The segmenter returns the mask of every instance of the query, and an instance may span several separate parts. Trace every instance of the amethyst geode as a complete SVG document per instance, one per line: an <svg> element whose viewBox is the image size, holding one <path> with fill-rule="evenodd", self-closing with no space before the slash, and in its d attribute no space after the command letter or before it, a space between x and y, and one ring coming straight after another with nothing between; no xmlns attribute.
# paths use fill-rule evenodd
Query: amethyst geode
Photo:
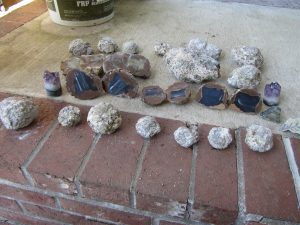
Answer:
<svg viewBox="0 0 300 225"><path fill-rule="evenodd" d="M275 106L279 104L279 103L281 88L280 84L277 82L273 82L269 84L266 84L264 91L264 97L263 101L266 105L271 106Z"/></svg>
<svg viewBox="0 0 300 225"><path fill-rule="evenodd" d="M46 70L43 75L44 85L44 87L48 96L60 96L62 93L61 84L60 79L59 72L50 72L47 70Z"/></svg>

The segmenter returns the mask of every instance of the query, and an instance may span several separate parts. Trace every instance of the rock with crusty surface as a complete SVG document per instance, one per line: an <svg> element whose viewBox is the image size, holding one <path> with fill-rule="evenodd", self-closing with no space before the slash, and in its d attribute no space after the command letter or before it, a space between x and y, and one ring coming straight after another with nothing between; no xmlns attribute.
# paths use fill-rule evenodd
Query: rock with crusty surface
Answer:
<svg viewBox="0 0 300 225"><path fill-rule="evenodd" d="M128 41L124 43L123 42L122 51L122 52L130 54L137 54L139 51L139 47L135 42L131 40L132 41Z"/></svg>
<svg viewBox="0 0 300 225"><path fill-rule="evenodd" d="M181 126L183 127L179 127L174 133L174 138L177 143L181 146L185 148L188 148L194 144L198 142L199 137L198 133L197 126L193 126L189 128L187 127Z"/></svg>
<svg viewBox="0 0 300 225"><path fill-rule="evenodd" d="M114 40L112 38L108 37L104 37L100 39L97 46L98 50L102 53L106 53L107 54L112 53L117 51L118 47Z"/></svg>
<svg viewBox="0 0 300 225"><path fill-rule="evenodd" d="M171 48L170 44L169 44L165 42L157 42L154 46L154 50L156 55L160 56L164 56Z"/></svg>
<svg viewBox="0 0 300 225"><path fill-rule="evenodd" d="M225 149L231 144L232 140L232 136L228 128L218 127L213 127L210 131L208 136L208 140L210 144L213 148L218 149L220 150Z"/></svg>
<svg viewBox="0 0 300 225"><path fill-rule="evenodd" d="M260 84L261 78L261 71L254 66L250 65L245 65L243 66L235 69L231 72L230 76L227 81L228 81L229 85L235 88L247 88L252 89L250 88L255 88Z"/></svg>
<svg viewBox="0 0 300 225"><path fill-rule="evenodd" d="M82 55L89 55L93 54L93 50L90 45L90 43L86 42L81 39L76 39L72 41L71 41L69 45L69 52L74 56L78 57Z"/></svg>
<svg viewBox="0 0 300 225"><path fill-rule="evenodd" d="M160 125L159 124L154 117L148 116L146 116L139 119L136 124L136 130L139 135L145 138L150 138L157 134L161 131Z"/></svg>
<svg viewBox="0 0 300 225"><path fill-rule="evenodd" d="M283 125L282 123L281 130L285 132L288 131L293 132L291 133L299 134L300 136L300 118L289 118Z"/></svg>
<svg viewBox="0 0 300 225"><path fill-rule="evenodd" d="M31 124L33 120L37 117L38 113L38 107L34 104L30 98L20 97L9 97L0 102L0 118L3 124L6 129L16 130L27 126Z"/></svg>
<svg viewBox="0 0 300 225"><path fill-rule="evenodd" d="M188 44L187 47L189 50L197 54L202 54L207 55L215 59L215 60L219 60L221 53L222 49L221 49L215 45L212 44L199 38L194 38L196 39L191 39Z"/></svg>
<svg viewBox="0 0 300 225"><path fill-rule="evenodd" d="M61 125L65 127L70 127L75 126L80 122L81 118L81 116L80 109L77 107L69 105L61 109L58 116L58 120Z"/></svg>
<svg viewBox="0 0 300 225"><path fill-rule="evenodd" d="M95 133L104 134L110 134L116 131L120 126L122 122L122 118L120 113L119 110L112 105L108 103L101 102L95 106L91 107L91 109L90 109L87 117L87 121L89 125Z"/></svg>
<svg viewBox="0 0 300 225"><path fill-rule="evenodd" d="M272 133L270 129L259 125L252 125L247 128L247 130L245 140L245 142L251 150L259 152L266 152L270 150L273 146L273 137Z"/></svg>
<svg viewBox="0 0 300 225"><path fill-rule="evenodd" d="M258 68L261 68L263 64L264 60L260 50L256 47L248 46L240 46L242 47L237 47L232 49L231 52L231 56L233 61L239 66L248 65L252 65Z"/></svg>

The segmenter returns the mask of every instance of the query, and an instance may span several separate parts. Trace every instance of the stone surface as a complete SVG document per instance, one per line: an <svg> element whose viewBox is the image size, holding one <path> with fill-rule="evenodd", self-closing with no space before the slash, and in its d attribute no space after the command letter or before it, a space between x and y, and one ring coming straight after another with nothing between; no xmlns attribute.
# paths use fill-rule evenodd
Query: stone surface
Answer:
<svg viewBox="0 0 300 225"><path fill-rule="evenodd" d="M266 105L270 106L274 106L279 104L280 98L281 87L279 83L277 82L270 82L272 83L268 84L265 85L264 94L263 100Z"/></svg>
<svg viewBox="0 0 300 225"><path fill-rule="evenodd" d="M219 69L220 67L219 62L212 58L206 55L200 55L194 54L186 49L182 48L172 48L167 52L165 56L165 60L167 67L171 74L179 80L187 82L197 83L201 83L202 81L209 80L214 80L220 77Z"/></svg>
<svg viewBox="0 0 300 225"><path fill-rule="evenodd" d="M290 118L279 128L283 131L289 131L296 134L300 134L300 118Z"/></svg>
<svg viewBox="0 0 300 225"><path fill-rule="evenodd" d="M203 55L203 54L215 59L218 60L220 57L222 49L218 48L218 47L203 40L199 38L194 38L196 39L191 39L188 44L187 47L189 50L190 51L196 54Z"/></svg>
<svg viewBox="0 0 300 225"><path fill-rule="evenodd" d="M251 65L252 65L258 68L261 68L263 64L264 60L260 50L256 47L248 46L241 46L239 47L233 48L231 51L231 55L232 59L238 66Z"/></svg>
<svg viewBox="0 0 300 225"><path fill-rule="evenodd" d="M30 98L22 97L8 97L0 102L0 119L2 123L6 129L16 130L28 126L38 115L38 106L35 105Z"/></svg>
<svg viewBox="0 0 300 225"><path fill-rule="evenodd" d="M64 75L66 76L70 71L76 69L80 70L81 69L80 66L80 59L77 57L73 57L69 58L65 60L61 61L61 63L60 68L63 74Z"/></svg>
<svg viewBox="0 0 300 225"><path fill-rule="evenodd" d="M130 41L124 42L122 48L122 52L130 54L138 54L139 52L139 46L132 40Z"/></svg>
<svg viewBox="0 0 300 225"><path fill-rule="evenodd" d="M214 83L208 83L201 86L196 96L196 101L201 104L208 107L218 109L224 109L227 107L228 97L228 93L226 89L226 88L221 85Z"/></svg>
<svg viewBox="0 0 300 225"><path fill-rule="evenodd" d="M199 135L198 134L197 125L191 125L191 127L190 128L186 127L183 126L176 129L174 133L174 138L177 143L181 146L187 148L191 147L194 144L198 142Z"/></svg>
<svg viewBox="0 0 300 225"><path fill-rule="evenodd" d="M72 41L71 41L69 45L69 52L74 56L78 57L82 55L89 55L93 54L93 50L88 42L86 42L81 39L76 39Z"/></svg>
<svg viewBox="0 0 300 225"><path fill-rule="evenodd" d="M231 144L232 140L232 136L228 128L218 127L213 127L210 131L208 136L208 140L211 146L216 149L225 149Z"/></svg>
<svg viewBox="0 0 300 225"><path fill-rule="evenodd" d="M157 134L161 131L160 125L159 124L154 117L148 116L146 116L139 119L136 124L136 130L138 134L144 138L150 138Z"/></svg>
<svg viewBox="0 0 300 225"><path fill-rule="evenodd" d="M115 52L116 50L117 52L118 47L114 40L112 38L108 37L104 37L100 39L97 46L98 50L102 53L106 53L106 54Z"/></svg>
<svg viewBox="0 0 300 225"><path fill-rule="evenodd" d="M149 105L153 105L154 106L162 104L166 99L167 97L166 93L163 90L163 89L158 86L147 86L142 89L142 94L141 98L143 102Z"/></svg>
<svg viewBox="0 0 300 225"><path fill-rule="evenodd" d="M273 138L272 131L268 128L258 125L254 125L256 124L249 126L247 129L246 137L245 138L245 142L251 150L259 152L266 152L272 149L273 145Z"/></svg>
<svg viewBox="0 0 300 225"><path fill-rule="evenodd" d="M165 42L157 42L154 46L154 51L156 55L160 56L164 56L171 48L170 44L169 44Z"/></svg>
<svg viewBox="0 0 300 225"><path fill-rule="evenodd" d="M228 80L227 80L229 85L235 88L247 88L252 89L250 88L255 88L260 84L261 78L261 71L254 66L250 65L245 65L243 66L242 66L233 70L230 74Z"/></svg>
<svg viewBox="0 0 300 225"><path fill-rule="evenodd" d="M130 73L124 70L114 70L107 73L106 74L103 79L103 83L105 91L110 94L115 96L124 97L135 98L138 94L138 83Z"/></svg>
<svg viewBox="0 0 300 225"><path fill-rule="evenodd" d="M100 78L94 75L87 75L84 71L78 70L73 70L69 71L66 77L66 84L68 92L73 96L79 99L85 100L88 99L92 99L98 97L102 94L103 94L103 89L102 84Z"/></svg>
<svg viewBox="0 0 300 225"><path fill-rule="evenodd" d="M97 75L101 77L104 75L103 67L103 63L105 56L104 54L96 54L94 55L84 55L80 56L80 67L86 71L88 73Z"/></svg>
<svg viewBox="0 0 300 225"><path fill-rule="evenodd" d="M89 125L95 133L104 134L110 134L116 131L120 126L122 122L122 118L120 113L117 108L116 109L113 105L106 103L102 102L92 107L91 108L88 114L87 119Z"/></svg>
<svg viewBox="0 0 300 225"><path fill-rule="evenodd" d="M278 123L282 122L281 121L281 108L277 106L273 106L260 113L260 115L263 119Z"/></svg>
<svg viewBox="0 0 300 225"><path fill-rule="evenodd" d="M61 109L58 116L58 120L61 125L65 127L71 127L76 125L80 122L81 118L81 116L80 109L77 107L69 105Z"/></svg>
<svg viewBox="0 0 300 225"><path fill-rule="evenodd" d="M130 73L136 77L143 78L148 78L152 75L150 70L151 68L149 60L143 56L138 54L130 54L118 52L109 56L105 59L103 64L104 72L106 73L111 71L115 69L122 69L126 70Z"/></svg>
<svg viewBox="0 0 300 225"><path fill-rule="evenodd" d="M234 110L247 113L256 114L261 110L262 104L261 97L259 93L253 89L240 89L235 92L235 93L231 98L229 107Z"/></svg>
<svg viewBox="0 0 300 225"><path fill-rule="evenodd" d="M190 86L186 83L182 82L177 82L173 84L166 89L167 98L169 102L177 104L184 104L188 102L191 95L191 90Z"/></svg>
<svg viewBox="0 0 300 225"><path fill-rule="evenodd" d="M48 96L60 96L62 93L61 84L60 79L59 72L50 72L46 70L43 75L44 85L44 87L46 91Z"/></svg>

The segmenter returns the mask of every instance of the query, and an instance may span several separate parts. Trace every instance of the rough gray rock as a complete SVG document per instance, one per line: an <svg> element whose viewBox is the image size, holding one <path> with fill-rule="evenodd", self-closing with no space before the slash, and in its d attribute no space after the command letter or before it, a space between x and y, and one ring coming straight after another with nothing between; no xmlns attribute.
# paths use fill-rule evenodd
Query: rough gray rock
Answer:
<svg viewBox="0 0 300 225"><path fill-rule="evenodd" d="M102 37L98 43L97 47L100 52L102 53L106 53L106 54L115 52L116 50L117 52L118 47L114 40L112 38L108 37L103 37L103 39Z"/></svg>
<svg viewBox="0 0 300 225"><path fill-rule="evenodd" d="M216 149L225 149L231 144L232 140L232 136L228 128L218 127L213 127L210 131L208 136L208 140L211 146Z"/></svg>
<svg viewBox="0 0 300 225"><path fill-rule="evenodd" d="M198 142L199 137L198 132L197 126L191 126L190 128L182 126L183 127L179 127L174 133L174 138L177 143L181 146L185 148L187 148Z"/></svg>
<svg viewBox="0 0 300 225"><path fill-rule="evenodd" d="M154 117L148 116L146 116L139 119L136 124L136 130L139 135L145 138L149 138L152 137L157 134L161 131L160 125L159 124Z"/></svg>
<svg viewBox="0 0 300 225"><path fill-rule="evenodd" d="M235 88L248 88L252 89L257 87L260 83L261 79L261 71L254 66L250 65L245 65L243 66L235 69L231 72L230 76L227 81L228 81L229 85L230 85Z"/></svg>
<svg viewBox="0 0 300 225"><path fill-rule="evenodd" d="M273 137L272 133L270 129L259 125L252 125L247 128L247 130L245 140L245 142L251 150L261 152L265 152L271 150L271 149L273 146Z"/></svg>
<svg viewBox="0 0 300 225"><path fill-rule="evenodd" d="M274 122L279 123L281 122L281 108L277 106L273 106L260 113L260 115L263 119Z"/></svg>
<svg viewBox="0 0 300 225"><path fill-rule="evenodd" d="M218 60L220 57L222 49L221 49L215 45L211 44L206 41L203 41L203 40L199 38L194 38L196 39L191 39L188 44L187 47L189 50L190 51L201 55L203 54L215 59L216 60Z"/></svg>
<svg viewBox="0 0 300 225"><path fill-rule="evenodd" d="M101 102L95 106L91 107L88 114L87 121L89 125L95 133L104 134L110 134L116 131L120 126L122 122L122 120L121 115L117 108L116 108L112 105L108 103Z"/></svg>
<svg viewBox="0 0 300 225"><path fill-rule="evenodd" d="M88 42L85 42L81 39L76 39L72 41L71 41L69 45L69 52L74 56L78 57L82 55L89 55L93 54L93 50Z"/></svg>
<svg viewBox="0 0 300 225"><path fill-rule="evenodd" d="M61 109L58 116L58 120L61 125L65 127L70 127L75 126L80 122L81 118L81 116L80 109L77 107L69 105Z"/></svg>
<svg viewBox="0 0 300 225"><path fill-rule="evenodd" d="M27 126L37 117L38 113L38 107L33 103L31 99L23 97L9 97L0 102L0 118L5 128L8 129L16 130Z"/></svg>
<svg viewBox="0 0 300 225"><path fill-rule="evenodd" d="M171 74L173 74L177 79L185 82L200 83L206 80L214 80L220 77L219 68L219 62L212 58L206 55L201 55L195 54L183 48L173 48L168 51L165 56L165 60L167 67Z"/></svg>
<svg viewBox="0 0 300 225"><path fill-rule="evenodd" d="M296 134L300 134L300 118L290 118L281 126L281 130L284 131L289 131Z"/></svg>
<svg viewBox="0 0 300 225"><path fill-rule="evenodd" d="M240 46L242 47L237 47L232 49L231 52L231 56L233 61L239 66L248 65L252 65L258 68L261 68L263 64L264 60L260 50L256 47L248 46Z"/></svg>
<svg viewBox="0 0 300 225"><path fill-rule="evenodd" d="M138 54L139 50L139 46L133 41L128 41L124 43L123 42L122 51L122 52L130 54Z"/></svg>
<svg viewBox="0 0 300 225"><path fill-rule="evenodd" d="M165 42L157 42L154 46L154 51L156 55L160 56L164 56L171 48L170 44L169 44Z"/></svg>

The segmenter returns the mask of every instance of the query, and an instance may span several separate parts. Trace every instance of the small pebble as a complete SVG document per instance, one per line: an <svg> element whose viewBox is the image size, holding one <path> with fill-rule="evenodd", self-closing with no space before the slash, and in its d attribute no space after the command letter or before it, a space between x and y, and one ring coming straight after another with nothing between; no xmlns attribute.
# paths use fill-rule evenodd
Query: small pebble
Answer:
<svg viewBox="0 0 300 225"><path fill-rule="evenodd" d="M188 148L194 144L198 142L198 137L199 139L197 126L193 126L189 128L187 127L181 126L183 127L179 127L174 133L174 138L177 143L181 146L185 148Z"/></svg>
<svg viewBox="0 0 300 225"><path fill-rule="evenodd" d="M139 52L139 48L137 44L133 41L128 41L124 43L123 42L122 51L122 52L130 54L137 54Z"/></svg>
<svg viewBox="0 0 300 225"><path fill-rule="evenodd" d="M169 44L165 42L157 42L154 46L154 50L156 55L160 56L164 56L171 48L170 44Z"/></svg>
<svg viewBox="0 0 300 225"><path fill-rule="evenodd" d="M220 150L225 149L231 144L232 140L232 136L228 128L219 127L215 127L211 129L208 136L208 140L210 144L213 148L218 149Z"/></svg>
<svg viewBox="0 0 300 225"><path fill-rule="evenodd" d="M139 135L145 138L150 138L157 134L161 131L160 125L159 124L154 117L148 116L146 116L139 119L136 124L136 130Z"/></svg>
<svg viewBox="0 0 300 225"><path fill-rule="evenodd" d="M80 122L81 118L81 116L80 109L77 107L69 105L61 109L58 116L58 120L61 125L65 127L70 127L75 126Z"/></svg>
<svg viewBox="0 0 300 225"><path fill-rule="evenodd" d="M76 39L72 41L71 41L69 45L69 52L74 56L78 57L82 55L89 55L93 54L93 49L91 48L90 43L86 42L85 42L81 39Z"/></svg>
<svg viewBox="0 0 300 225"><path fill-rule="evenodd" d="M101 53L107 53L105 54L116 52L118 48L117 44L115 42L112 38L108 37L104 37L102 38L101 38L97 45L98 49Z"/></svg>
<svg viewBox="0 0 300 225"><path fill-rule="evenodd" d="M252 125L247 128L247 130L245 140L245 142L251 150L259 152L265 152L270 151L273 146L273 138L272 131L268 128L258 125Z"/></svg>

